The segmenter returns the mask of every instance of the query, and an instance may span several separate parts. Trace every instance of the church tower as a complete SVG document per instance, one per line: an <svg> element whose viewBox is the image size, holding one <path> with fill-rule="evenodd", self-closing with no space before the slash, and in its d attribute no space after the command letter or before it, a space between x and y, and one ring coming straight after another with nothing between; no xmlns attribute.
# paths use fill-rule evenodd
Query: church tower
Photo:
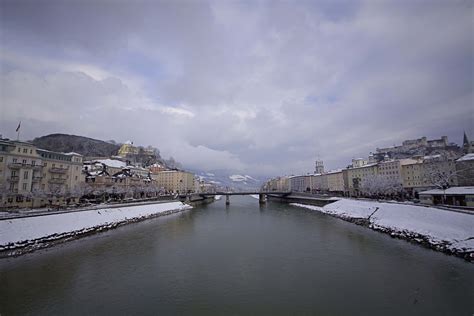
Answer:
<svg viewBox="0 0 474 316"><path fill-rule="evenodd" d="M324 165L322 160L316 160L315 163L315 172L313 173L317 174L320 174L324 173Z"/></svg>

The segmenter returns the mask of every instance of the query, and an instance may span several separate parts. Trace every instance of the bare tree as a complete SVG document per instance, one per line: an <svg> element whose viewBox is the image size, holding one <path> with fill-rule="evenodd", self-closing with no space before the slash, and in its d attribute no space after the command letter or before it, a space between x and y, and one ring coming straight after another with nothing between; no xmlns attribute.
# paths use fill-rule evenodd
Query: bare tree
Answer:
<svg viewBox="0 0 474 316"><path fill-rule="evenodd" d="M363 194L370 196L377 196L377 197L381 196L400 195L403 191L403 187L401 183L395 179L386 176L380 175L373 175L371 176L365 177L362 181L360 185L360 189Z"/></svg>
<svg viewBox="0 0 474 316"><path fill-rule="evenodd" d="M2 207L6 206L6 203L7 197L10 191L6 181L1 183L0 184L0 202L2 202L2 204L0 207Z"/></svg>
<svg viewBox="0 0 474 316"><path fill-rule="evenodd" d="M442 204L445 204L446 196L445 190L452 186L456 185L459 172L455 170L454 165L451 169L449 166L449 162L445 161L443 162L438 162L428 163L425 165L423 177L424 181L430 185L442 190L443 190Z"/></svg>

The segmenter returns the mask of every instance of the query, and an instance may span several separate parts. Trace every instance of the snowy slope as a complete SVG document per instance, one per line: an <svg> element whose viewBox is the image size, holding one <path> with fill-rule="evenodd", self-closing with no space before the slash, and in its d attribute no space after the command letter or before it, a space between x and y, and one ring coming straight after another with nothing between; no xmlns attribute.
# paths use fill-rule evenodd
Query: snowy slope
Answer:
<svg viewBox="0 0 474 316"><path fill-rule="evenodd" d="M183 210L191 207L180 202L168 202L170 203L152 204L125 207L100 209L57 214L53 215L19 218L0 221L0 249L5 246L12 243L19 243L23 241L41 239L53 235L58 235L90 229L96 227L154 215L173 210Z"/></svg>
<svg viewBox="0 0 474 316"><path fill-rule="evenodd" d="M343 218L353 219L360 218L369 219L371 228L408 236L418 234L424 236L433 245L442 245L451 251L470 252L474 251L474 215L438 209L437 208L391 203L385 203L373 201L365 201L346 199L340 199L339 201L320 207L293 203L293 205L311 209Z"/></svg>

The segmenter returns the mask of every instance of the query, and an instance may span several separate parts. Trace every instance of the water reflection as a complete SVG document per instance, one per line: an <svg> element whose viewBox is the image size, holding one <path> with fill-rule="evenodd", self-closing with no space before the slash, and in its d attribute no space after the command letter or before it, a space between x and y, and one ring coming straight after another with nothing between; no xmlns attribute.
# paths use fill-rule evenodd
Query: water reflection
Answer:
<svg viewBox="0 0 474 316"><path fill-rule="evenodd" d="M26 256L0 261L0 314L138 314L175 313L196 314L315 314L468 314L474 311L472 302L474 266L457 258L446 256L322 214L272 202L260 206L257 199L243 197L233 197L228 207L223 200L182 213L134 224Z"/></svg>

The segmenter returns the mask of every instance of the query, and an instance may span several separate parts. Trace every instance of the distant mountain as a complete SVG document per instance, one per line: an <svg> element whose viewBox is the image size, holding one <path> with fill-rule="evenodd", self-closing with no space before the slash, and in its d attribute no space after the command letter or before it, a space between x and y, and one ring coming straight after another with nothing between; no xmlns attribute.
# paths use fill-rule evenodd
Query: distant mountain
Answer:
<svg viewBox="0 0 474 316"><path fill-rule="evenodd" d="M253 177L249 175L245 175L235 174L230 171L226 171L221 170L217 171L207 172L193 171L200 179L205 181L209 183L212 183L222 188L230 188L241 191L246 190L258 190L263 183L263 181Z"/></svg>
<svg viewBox="0 0 474 316"><path fill-rule="evenodd" d="M52 134L36 138L32 142L34 145L42 149L60 152L75 152L85 156L98 156L107 157L117 155L120 145L110 141L108 142L81 136L62 134Z"/></svg>

